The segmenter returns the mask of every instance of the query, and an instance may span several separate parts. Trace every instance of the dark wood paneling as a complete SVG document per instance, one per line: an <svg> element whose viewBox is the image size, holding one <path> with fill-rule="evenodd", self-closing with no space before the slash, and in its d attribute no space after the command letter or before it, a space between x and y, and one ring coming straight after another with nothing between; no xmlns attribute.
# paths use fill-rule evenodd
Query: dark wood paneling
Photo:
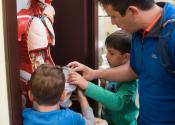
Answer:
<svg viewBox="0 0 175 125"><path fill-rule="evenodd" d="M87 2L88 8L87 6L88 12L87 10L88 14L87 12L88 20L88 28L87 26L88 32L88 57L87 61L86 59L88 65L92 68L98 68L98 4L97 0L88 0ZM89 60L89 58L90 58L92 59Z"/></svg>
<svg viewBox="0 0 175 125"><path fill-rule="evenodd" d="M87 12L88 19L87 17L88 23L88 28L87 26L88 32L88 57L86 61L86 64L90 67L94 69L97 69L98 67L98 4L97 0L87 0L87 6L88 12L87 10L88 14ZM97 118L98 116L98 103L95 101L89 98L89 101L93 107L94 114ZM92 82L96 84L98 84L98 80L93 80Z"/></svg>
<svg viewBox="0 0 175 125"><path fill-rule="evenodd" d="M59 65L66 65L71 61L78 61L92 68L97 68L98 66L98 30L97 32L98 26L98 21L97 10L98 8L96 0L56 0L52 2L56 12L55 18L54 27L56 38L56 44L53 48L51 52L53 58L55 63ZM95 112L97 108L97 107L94 101L93 101L89 99L89 101L94 110ZM74 107L73 105L73 109L77 107L76 103Z"/></svg>
<svg viewBox="0 0 175 125"><path fill-rule="evenodd" d="M96 11L94 8L95 2L92 0L56 0L52 2L55 9L56 13L54 25L54 28L56 36L56 45L52 50L52 52L53 58L56 64L62 65L66 65L68 62L76 60L89 66L94 67L97 65L97 59L99 58L94 57L98 54L96 53L97 41L97 32L94 21L96 21L94 11Z"/></svg>
<svg viewBox="0 0 175 125"><path fill-rule="evenodd" d="M83 63L85 63L85 61L87 57L87 50L86 46L87 42L87 19L86 21L87 14L86 4L86 0L54 0L53 3L56 13L54 25L54 28L56 36L56 45L53 49L52 53L54 60L56 64L65 65L69 62L75 60L77 60Z"/></svg>
<svg viewBox="0 0 175 125"><path fill-rule="evenodd" d="M22 124L21 111L21 95L19 81L19 57L17 37L17 32L16 5L16 1L14 0L3 0L3 17L4 24L5 50L6 65L7 79L8 96L10 120L10 125L20 125ZM4 82L3 84L5 84Z"/></svg>

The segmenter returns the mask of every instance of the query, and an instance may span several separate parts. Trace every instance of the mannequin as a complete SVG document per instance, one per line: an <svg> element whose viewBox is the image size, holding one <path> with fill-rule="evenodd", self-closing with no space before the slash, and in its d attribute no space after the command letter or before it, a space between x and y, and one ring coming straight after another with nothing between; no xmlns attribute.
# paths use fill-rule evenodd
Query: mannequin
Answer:
<svg viewBox="0 0 175 125"><path fill-rule="evenodd" d="M28 8L22 9L17 13L18 33L18 42L20 50L20 81L22 92L23 107L30 107L32 106L27 94L29 87L29 82L31 75L36 68L43 63L54 64L54 63L50 54L50 46L54 46L55 44L55 36L54 31L52 25L54 21L54 17L55 13L54 9L51 4L52 0L31 0L30 3L30 7Z"/></svg>

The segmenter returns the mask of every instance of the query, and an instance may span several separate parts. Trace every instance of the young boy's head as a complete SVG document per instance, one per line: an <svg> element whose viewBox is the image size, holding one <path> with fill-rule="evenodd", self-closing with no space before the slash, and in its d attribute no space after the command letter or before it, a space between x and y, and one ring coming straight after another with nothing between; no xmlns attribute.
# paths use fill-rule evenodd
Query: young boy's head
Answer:
<svg viewBox="0 0 175 125"><path fill-rule="evenodd" d="M106 38L105 44L107 49L107 53L106 57L111 68L112 67L116 67L121 65L124 64L129 61L130 55L130 47L131 35L127 32L124 30L120 30L118 31L117 31L113 33Z"/></svg>
<svg viewBox="0 0 175 125"><path fill-rule="evenodd" d="M65 77L62 71L62 68L57 66L46 64L42 64L42 65L38 67L32 75L31 77L30 84L30 88L29 95L30 99L34 101L38 104L40 105L51 106L57 104L61 97L64 90L65 84Z"/></svg>

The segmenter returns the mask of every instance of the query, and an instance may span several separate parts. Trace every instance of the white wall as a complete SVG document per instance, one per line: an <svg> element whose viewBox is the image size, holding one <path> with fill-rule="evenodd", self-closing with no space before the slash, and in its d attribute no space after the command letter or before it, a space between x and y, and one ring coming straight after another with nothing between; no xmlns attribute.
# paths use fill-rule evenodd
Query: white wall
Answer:
<svg viewBox="0 0 175 125"><path fill-rule="evenodd" d="M17 11L18 13L21 9L26 8L26 9L30 7L30 0L16 0L17 6Z"/></svg>
<svg viewBox="0 0 175 125"><path fill-rule="evenodd" d="M174 2L174 0L155 0L155 2Z"/></svg>
<svg viewBox="0 0 175 125"><path fill-rule="evenodd" d="M7 86L6 75L6 71L5 67L6 67L5 61L4 46L4 40L3 25L2 6L2 2L0 2L0 124L3 125L9 125L9 114L8 107Z"/></svg>

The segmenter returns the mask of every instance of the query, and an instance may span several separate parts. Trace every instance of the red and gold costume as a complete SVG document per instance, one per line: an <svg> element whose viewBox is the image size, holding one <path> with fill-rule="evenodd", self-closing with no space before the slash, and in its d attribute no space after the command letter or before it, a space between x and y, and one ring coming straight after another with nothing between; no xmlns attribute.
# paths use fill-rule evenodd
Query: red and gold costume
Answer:
<svg viewBox="0 0 175 125"><path fill-rule="evenodd" d="M22 91L23 97L25 97L27 107L31 106L30 100L29 102L27 91L28 92L29 85L28 80L29 82L32 73L38 66L44 63L53 64L55 64L54 63L50 54L50 46L55 45L55 36L54 31L52 26L55 13L54 9L51 5L52 0L31 0L31 5L29 9L24 9L20 10L17 14L18 30L18 41L20 49L20 76Z"/></svg>

